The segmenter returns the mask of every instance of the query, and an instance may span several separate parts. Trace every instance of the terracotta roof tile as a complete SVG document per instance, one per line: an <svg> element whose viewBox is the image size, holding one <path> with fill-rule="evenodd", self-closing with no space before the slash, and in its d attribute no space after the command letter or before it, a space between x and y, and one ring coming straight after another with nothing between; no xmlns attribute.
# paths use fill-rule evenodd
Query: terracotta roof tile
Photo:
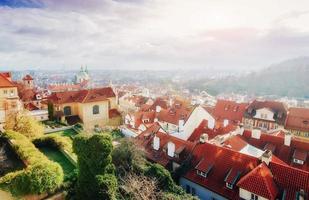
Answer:
<svg viewBox="0 0 309 200"><path fill-rule="evenodd" d="M285 126L287 130L288 129L303 131L309 131L309 109L307 108L290 108L288 114Z"/></svg>
<svg viewBox="0 0 309 200"><path fill-rule="evenodd" d="M10 75L9 77L8 73L0 73L0 88L11 87L16 87L16 85L11 81L10 80Z"/></svg>
<svg viewBox="0 0 309 200"><path fill-rule="evenodd" d="M237 184L237 186L241 188L268 199L272 200L276 199L278 193L278 189L273 179L272 173L271 172L268 168L265 163L261 163L261 164L247 174L243 177L241 178Z"/></svg>
<svg viewBox="0 0 309 200"><path fill-rule="evenodd" d="M49 98L50 101L57 104L70 103L76 102L83 103L95 102L99 101L103 101L111 97L115 97L115 93L113 92L112 88L108 87L104 88L99 88L86 90L72 91L62 92L58 92L52 93L52 94Z"/></svg>

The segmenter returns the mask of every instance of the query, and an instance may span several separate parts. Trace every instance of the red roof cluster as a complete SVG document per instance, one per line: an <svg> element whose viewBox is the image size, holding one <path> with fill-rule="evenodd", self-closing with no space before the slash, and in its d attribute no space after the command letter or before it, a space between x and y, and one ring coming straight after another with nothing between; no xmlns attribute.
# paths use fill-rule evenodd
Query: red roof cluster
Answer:
<svg viewBox="0 0 309 200"><path fill-rule="evenodd" d="M136 142L145 150L146 156L151 161L159 163L164 166L167 166L171 160L180 163L186 159L188 154L191 153L192 149L193 149L194 143L187 141L182 140L178 138L172 136L166 133L164 133L160 131L161 127L158 123L155 123L145 131L138 135L137 139L136 137ZM171 142L175 145L175 153L179 155L176 157L171 157L167 155L167 145L170 141ZM153 139L155 136L159 138L160 142L158 151L153 148Z"/></svg>
<svg viewBox="0 0 309 200"><path fill-rule="evenodd" d="M258 159L244 154L239 153L233 150L207 143L203 144L199 143L194 147L192 165L198 168L192 168L183 176L193 182L202 186L229 199L238 199L238 189L235 187L238 180L245 174L249 172L255 168L259 163ZM209 168L209 166L212 166L208 173L206 177L201 176L197 173L196 169L203 171ZM233 189L227 188L226 186L226 182L233 184L234 183Z"/></svg>
<svg viewBox="0 0 309 200"><path fill-rule="evenodd" d="M99 88L91 89L76 91L58 92L52 93L52 94L49 98L50 101L56 104L71 103L75 102L84 103L103 101L107 99L108 98L115 97L115 94L110 86L105 88Z"/></svg>
<svg viewBox="0 0 309 200"><path fill-rule="evenodd" d="M272 151L275 156L276 156L287 164L296 168L298 168L309 172L309 160L308 156L307 156L305 161L303 165L297 164L293 162L293 156L295 152L303 152L303 155L308 155L307 154L304 153L309 151L309 142L304 140L301 140L296 138L292 138L290 146L288 146L284 145L284 135L280 134L279 136L262 133L260 139L258 139L252 138L252 132L250 131L244 131L243 135L241 137L250 144L260 149L266 150L267 149ZM305 156L300 156L304 158L305 158Z"/></svg>

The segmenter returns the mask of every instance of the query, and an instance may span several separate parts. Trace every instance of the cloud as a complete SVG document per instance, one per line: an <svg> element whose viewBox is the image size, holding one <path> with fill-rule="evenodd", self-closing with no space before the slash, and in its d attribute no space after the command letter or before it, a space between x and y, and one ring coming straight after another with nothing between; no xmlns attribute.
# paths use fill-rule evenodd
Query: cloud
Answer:
<svg viewBox="0 0 309 200"><path fill-rule="evenodd" d="M264 1L258 1L250 2L250 8L244 0L232 1L214 1L156 0L152 1L140 0L55 0L33 1L28 0L13 4L26 6L0 6L0 66L9 66L13 69L21 69L35 66L47 69L51 67L60 69L64 66L77 69L81 64L86 64L91 68L104 69L109 68L132 69L158 69L199 68L216 67L224 69L253 69L296 56L300 56L309 51L309 32L304 22L308 15L302 8L307 4L305 0L301 5L285 1L278 5ZM32 4L42 6L28 6Z"/></svg>

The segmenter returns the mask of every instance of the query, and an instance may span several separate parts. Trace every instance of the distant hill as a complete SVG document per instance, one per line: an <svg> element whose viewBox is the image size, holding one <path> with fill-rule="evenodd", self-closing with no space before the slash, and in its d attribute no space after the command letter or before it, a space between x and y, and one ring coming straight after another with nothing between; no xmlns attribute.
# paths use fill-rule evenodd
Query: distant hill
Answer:
<svg viewBox="0 0 309 200"><path fill-rule="evenodd" d="M270 95L283 96L305 98L309 98L309 57L301 57L294 59L285 61L281 63L273 65L258 72L253 73L240 77L228 77L223 79L217 80L207 81L203 83L203 88L208 90L211 94L218 94L224 92L234 92L251 94L260 95Z"/></svg>

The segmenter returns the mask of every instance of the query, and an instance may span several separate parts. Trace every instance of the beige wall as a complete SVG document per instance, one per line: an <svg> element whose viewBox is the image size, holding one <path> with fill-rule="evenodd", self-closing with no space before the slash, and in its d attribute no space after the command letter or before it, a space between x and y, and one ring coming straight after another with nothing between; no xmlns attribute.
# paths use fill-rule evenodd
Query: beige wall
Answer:
<svg viewBox="0 0 309 200"><path fill-rule="evenodd" d="M99 102L89 103L80 104L81 108L80 107L81 112L80 115L83 120L84 125L86 129L90 129L95 127L97 125L101 127L107 125L109 117L108 116L108 101L103 101ZM99 114L93 114L93 106L94 106L97 105L99 106Z"/></svg>
<svg viewBox="0 0 309 200"><path fill-rule="evenodd" d="M241 188L239 188L239 196L244 199L251 199L251 195L252 193L248 191ZM268 200L266 198L259 196L258 195L258 200Z"/></svg>

